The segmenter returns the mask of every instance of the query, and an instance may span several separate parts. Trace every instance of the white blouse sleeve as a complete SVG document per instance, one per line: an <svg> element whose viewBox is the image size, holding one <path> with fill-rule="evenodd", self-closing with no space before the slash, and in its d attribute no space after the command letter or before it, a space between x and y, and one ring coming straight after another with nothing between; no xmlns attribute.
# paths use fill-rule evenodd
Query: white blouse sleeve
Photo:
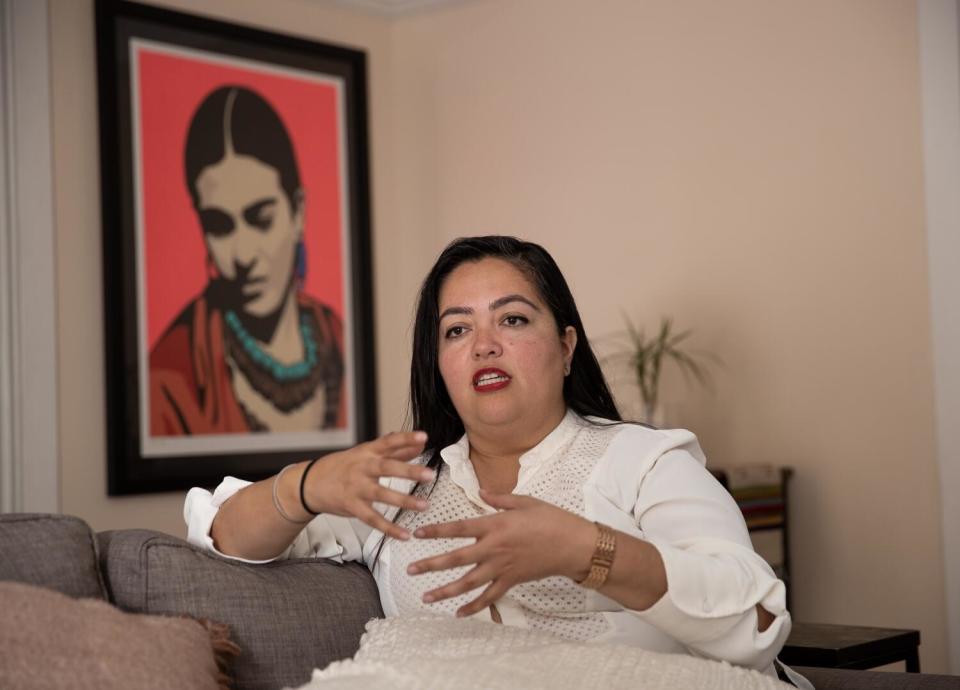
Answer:
<svg viewBox="0 0 960 690"><path fill-rule="evenodd" d="M188 492L184 507L184 516L188 529L187 541L229 559L251 563L262 563L290 558L327 558L338 562L363 560L363 545L374 530L358 519L322 514L315 518L304 527L288 548L274 558L259 561L241 558L224 554L217 549L210 534L212 524L221 505L241 489L248 486L251 482L227 476L212 493L202 488L193 488Z"/></svg>
<svg viewBox="0 0 960 690"><path fill-rule="evenodd" d="M785 604L785 587L765 561L754 552L743 517L735 501L703 466L703 456L693 435L686 431L655 432L637 427L624 429L610 445L611 460L620 473L619 500L632 496L633 502L629 509L644 538L658 549L665 567L668 586L666 594L649 609L631 612L677 640L695 654L761 670L769 668L788 636L792 625ZM759 604L776 618L764 632L759 632L756 608ZM651 446L649 434L657 434L660 442Z"/></svg>

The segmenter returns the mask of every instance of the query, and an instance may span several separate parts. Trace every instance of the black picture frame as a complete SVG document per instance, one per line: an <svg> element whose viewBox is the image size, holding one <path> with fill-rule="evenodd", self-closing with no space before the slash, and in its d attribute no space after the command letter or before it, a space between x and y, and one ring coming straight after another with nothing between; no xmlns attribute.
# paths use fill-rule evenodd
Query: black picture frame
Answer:
<svg viewBox="0 0 960 690"><path fill-rule="evenodd" d="M108 495L118 495L180 490L195 486L215 486L226 474L257 481L274 473L285 464L342 449L377 436L370 227L371 223L368 161L366 59L362 51L121 0L96 0L96 23L102 203ZM340 255L344 385L343 426L296 436L268 430L224 434L204 432L176 435L157 432L150 417L154 376L145 331L145 270L150 258L144 236L144 172L140 167L148 129L140 127L141 85L131 79L142 74L142 45L181 50L214 64L245 65L254 70L292 70L337 84L339 154L340 186Z"/></svg>

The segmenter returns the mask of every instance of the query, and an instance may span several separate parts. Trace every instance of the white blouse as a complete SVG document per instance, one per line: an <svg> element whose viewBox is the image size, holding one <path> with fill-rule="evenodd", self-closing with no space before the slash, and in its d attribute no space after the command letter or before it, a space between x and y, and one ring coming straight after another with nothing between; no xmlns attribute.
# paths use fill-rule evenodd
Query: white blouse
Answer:
<svg viewBox="0 0 960 690"><path fill-rule="evenodd" d="M754 668L775 676L773 662L792 626L785 605L785 586L753 549L741 512L729 494L704 467L704 456L694 435L686 430L656 430L633 424L611 424L598 419L583 419L571 411L547 437L520 458L520 471L514 494L532 496L652 543L662 556L668 582L667 594L645 611L630 610L597 592L581 588L564 576L517 585L495 604L504 624L540 629L568 639L625 643L655 651L688 653ZM407 564L472 542L468 539L386 540L380 550L382 533L353 518L321 515L310 522L279 558L312 557L362 561L372 568L386 616L431 612L449 616L483 589L433 604L423 604L422 593L458 578L468 567L414 576L406 575ZM420 525L474 517L496 512L479 497L479 484L470 459L467 436L440 451L443 462L426 512L404 511L398 522L412 531ZM189 542L216 552L209 530L220 505L249 482L228 476L212 493L196 487L188 493L184 510ZM758 632L757 604L776 617L764 632ZM411 480L383 479L384 484L406 493L414 487ZM399 509L376 505L391 520ZM430 485L418 487L417 493L426 496ZM475 616L490 619L488 608Z"/></svg>

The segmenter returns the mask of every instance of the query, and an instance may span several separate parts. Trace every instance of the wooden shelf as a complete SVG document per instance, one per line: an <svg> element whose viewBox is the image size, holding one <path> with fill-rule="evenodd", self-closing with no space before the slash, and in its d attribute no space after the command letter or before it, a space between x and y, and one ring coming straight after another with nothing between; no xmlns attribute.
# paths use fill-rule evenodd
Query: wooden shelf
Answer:
<svg viewBox="0 0 960 690"><path fill-rule="evenodd" d="M741 468L719 469L711 471L721 484L731 493L743 513L750 535L780 531L777 548L769 549L758 548L758 539L754 539L754 547L768 562L786 586L786 601L788 610L792 607L791 586L789 523L789 483L794 471L789 467L782 467L777 470L772 467L758 473L763 484L753 485L743 484ZM741 484L731 489L729 477L737 476ZM750 525L751 521L758 524Z"/></svg>
<svg viewBox="0 0 960 690"><path fill-rule="evenodd" d="M824 624L794 623L791 633L779 657L783 663L790 665L864 670L903 660L909 673L920 673L918 650L921 636L917 630L907 630Z"/></svg>

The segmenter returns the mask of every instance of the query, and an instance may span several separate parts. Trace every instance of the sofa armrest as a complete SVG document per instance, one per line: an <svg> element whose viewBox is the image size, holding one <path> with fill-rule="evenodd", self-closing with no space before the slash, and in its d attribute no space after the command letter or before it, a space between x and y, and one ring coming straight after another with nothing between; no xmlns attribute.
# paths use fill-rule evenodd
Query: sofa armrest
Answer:
<svg viewBox="0 0 960 690"><path fill-rule="evenodd" d="M121 530L99 534L101 566L112 602L124 610L155 614L186 614L227 624L241 651L231 670L238 690L297 686L308 681L312 669L355 654L367 620L383 616L374 579L363 565L312 559L295 559L255 565L228 560L197 548L180 538L147 530Z"/></svg>
<svg viewBox="0 0 960 690"><path fill-rule="evenodd" d="M11 513L0 515L0 581L16 581L57 590L71 597L106 599L106 591L98 568L97 543L89 526L81 519L67 515Z"/></svg>

